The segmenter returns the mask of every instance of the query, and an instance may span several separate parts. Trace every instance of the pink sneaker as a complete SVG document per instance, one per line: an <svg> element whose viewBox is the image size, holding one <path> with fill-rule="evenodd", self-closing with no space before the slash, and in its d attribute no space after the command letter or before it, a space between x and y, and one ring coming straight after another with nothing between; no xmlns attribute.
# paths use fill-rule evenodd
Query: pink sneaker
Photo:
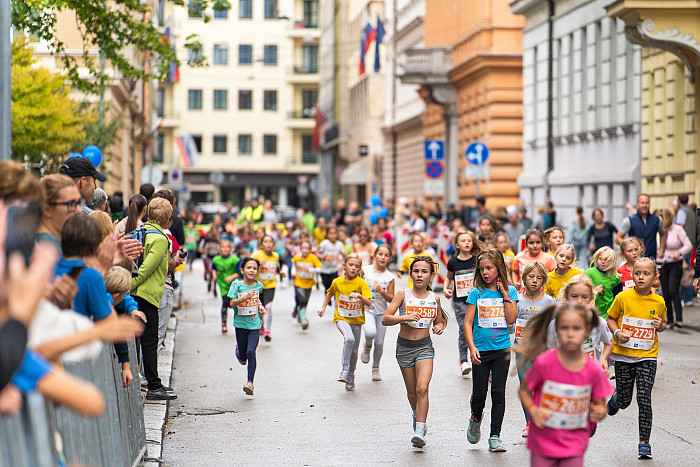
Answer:
<svg viewBox="0 0 700 467"><path fill-rule="evenodd" d="M249 381L244 385L243 390L247 395L253 395L254 393L254 387L252 382L250 381Z"/></svg>

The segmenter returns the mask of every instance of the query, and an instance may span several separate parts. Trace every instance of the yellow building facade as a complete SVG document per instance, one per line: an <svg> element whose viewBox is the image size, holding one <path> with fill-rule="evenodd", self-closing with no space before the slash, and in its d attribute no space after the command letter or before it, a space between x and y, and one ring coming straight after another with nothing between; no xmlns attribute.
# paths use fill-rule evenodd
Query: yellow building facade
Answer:
<svg viewBox="0 0 700 467"><path fill-rule="evenodd" d="M691 201L698 202L700 178L696 172L696 167L700 166L698 122L697 117L700 110L700 104L696 98L700 93L700 0L670 0L662 2L654 2L639 0L621 0L607 6L607 15L621 19L625 22L627 39L642 46L642 133L641 160L642 192L649 193L652 200L652 209L667 207L679 193L689 193Z"/></svg>

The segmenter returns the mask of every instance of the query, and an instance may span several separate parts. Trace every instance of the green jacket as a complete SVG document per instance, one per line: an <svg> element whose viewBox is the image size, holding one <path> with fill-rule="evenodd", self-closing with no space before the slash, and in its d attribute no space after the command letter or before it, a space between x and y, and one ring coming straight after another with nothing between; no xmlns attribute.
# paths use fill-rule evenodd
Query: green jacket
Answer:
<svg viewBox="0 0 700 467"><path fill-rule="evenodd" d="M159 307L160 301L164 292L165 281L168 270L168 260L170 249L170 242L160 225L151 222L147 222L144 228L159 230L163 235L153 233L145 236L144 245L143 261L138 271L138 276L132 280L131 296L141 297L156 307Z"/></svg>

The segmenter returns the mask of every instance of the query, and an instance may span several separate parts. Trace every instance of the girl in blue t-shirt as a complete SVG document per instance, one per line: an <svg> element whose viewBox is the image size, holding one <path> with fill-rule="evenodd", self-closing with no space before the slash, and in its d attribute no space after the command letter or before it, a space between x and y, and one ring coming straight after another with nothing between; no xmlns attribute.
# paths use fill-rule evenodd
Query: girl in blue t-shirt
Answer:
<svg viewBox="0 0 700 467"><path fill-rule="evenodd" d="M260 296L263 289L263 284L255 280L260 264L256 258L246 257L241 262L241 271L244 278L233 281L227 294L234 312L234 323L237 345L235 352L236 357L242 366L247 364L247 381L242 390L249 395L254 395L253 381L256 369L256 351L259 341L259 331L262 326L262 320L260 316L266 312L260 301Z"/></svg>
<svg viewBox="0 0 700 467"><path fill-rule="evenodd" d="M492 407L490 436L488 442L490 451L495 452L507 451L500 437L500 432L505 410L505 389L510 361L510 347L509 326L515 323L518 314L517 309L518 294L514 287L508 285L506 267L502 253L496 249L490 248L481 252L476 258L476 272L473 289L468 297L464 329L473 366L473 390L471 400L471 414L467 436L470 443L475 444L480 440L481 434L480 427L488 390L489 375L492 375Z"/></svg>

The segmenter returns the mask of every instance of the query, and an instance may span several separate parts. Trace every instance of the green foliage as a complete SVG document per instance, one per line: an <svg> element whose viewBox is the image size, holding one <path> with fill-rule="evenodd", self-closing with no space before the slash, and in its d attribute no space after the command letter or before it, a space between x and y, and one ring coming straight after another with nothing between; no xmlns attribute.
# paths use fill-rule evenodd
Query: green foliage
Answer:
<svg viewBox="0 0 700 467"><path fill-rule="evenodd" d="M143 2L139 0L12 0L12 19L15 30L24 31L37 39L45 41L61 59L72 86L84 92L98 92L101 83L110 81L100 70L99 61L90 51L101 50L108 62L128 78L146 80L155 79L166 81L170 62L180 63L173 49L159 28L153 24L151 6L154 2ZM55 35L58 12L74 10L83 43L83 54L78 57L68 54L65 43ZM209 9L230 9L230 3L225 0L194 0L196 9L201 10L205 22L210 21ZM142 63L134 63L132 56L126 49L134 45L140 57L147 57L151 66L146 66ZM197 47L201 48L197 36L190 36L184 46L188 48ZM81 78L79 70L82 66L89 70L92 79ZM183 7L189 6L187 0L169 0L172 4ZM201 61L194 66L205 63Z"/></svg>
<svg viewBox="0 0 700 467"><path fill-rule="evenodd" d="M84 123L90 119L90 114L80 104L69 97L70 89L66 84L66 78L60 74L52 73L48 69L31 66L34 62L31 51L24 36L19 36L14 39L12 47L13 64L12 69L12 153L14 158L32 165L39 166L43 163L48 168L58 167L59 162L74 145L85 139Z"/></svg>

